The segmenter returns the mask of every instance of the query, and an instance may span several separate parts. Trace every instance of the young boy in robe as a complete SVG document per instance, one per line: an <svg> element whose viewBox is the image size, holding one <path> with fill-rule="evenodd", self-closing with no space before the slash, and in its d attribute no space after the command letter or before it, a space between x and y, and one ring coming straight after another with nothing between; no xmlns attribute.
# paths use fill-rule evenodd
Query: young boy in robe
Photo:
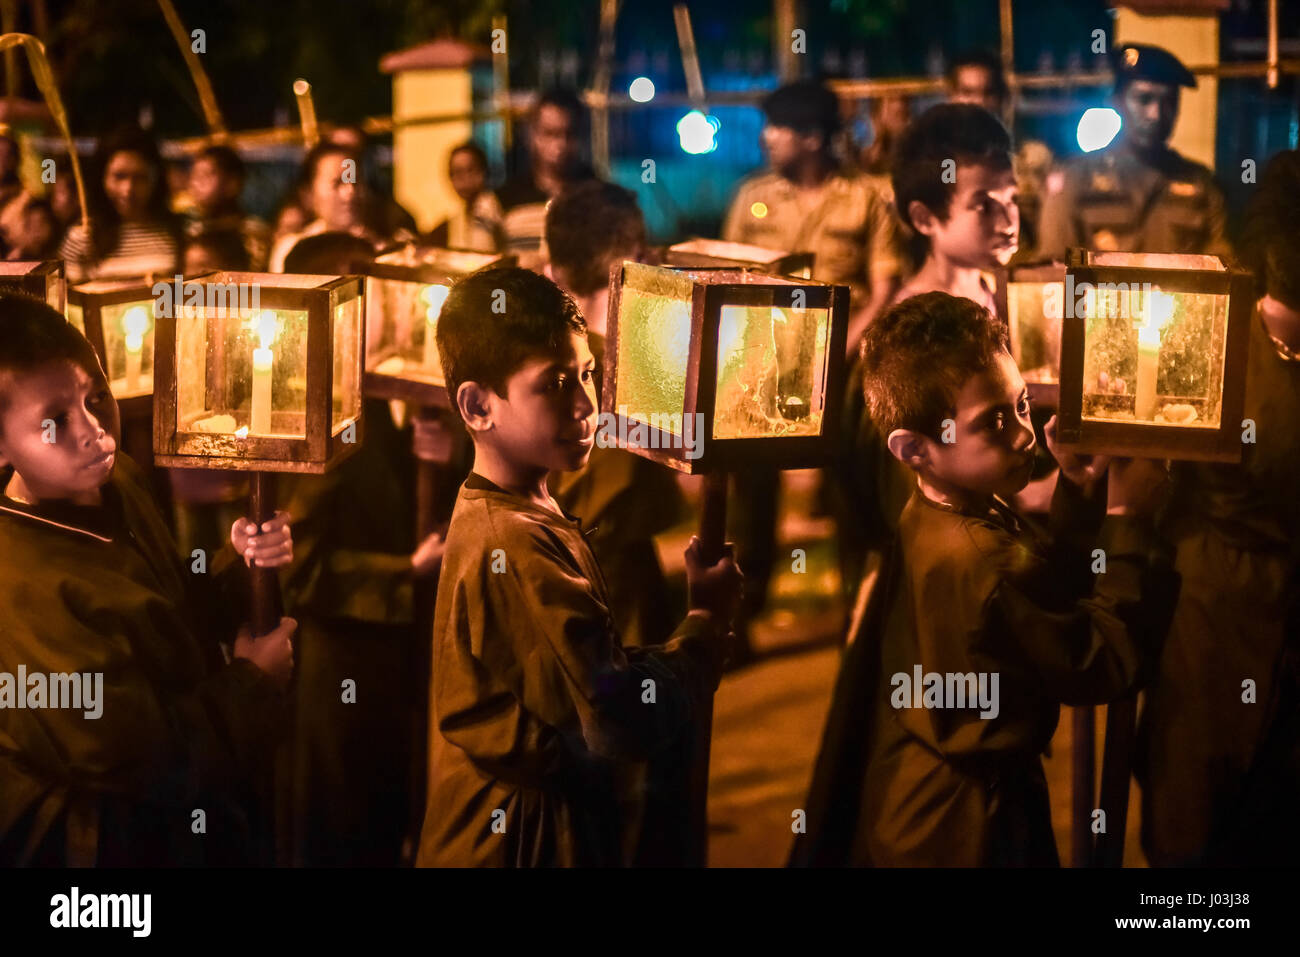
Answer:
<svg viewBox="0 0 1300 957"><path fill-rule="evenodd" d="M1300 797L1300 505L1300 436L1300 250L1295 233L1300 216L1300 152L1285 151L1272 160L1260 178L1245 220L1243 255L1263 287L1251 321L1241 463L1182 463L1174 473L1174 488L1163 531L1175 547L1183 588L1141 719L1136 769L1143 788L1142 844L1150 864L1157 866L1290 866L1300 851L1300 830L1295 814Z"/></svg>
<svg viewBox="0 0 1300 957"><path fill-rule="evenodd" d="M434 616L428 800L418 863L425 866L621 865L632 859L640 825L635 807L626 802L626 784L647 760L688 732L719 682L741 581L730 557L706 567L693 540L686 554L691 610L667 645L624 650L611 614L607 587L578 520L565 514L548 491L550 472L580 469L588 460L596 434L595 362L588 347L585 322L575 303L548 279L523 269L495 268L473 274L454 285L439 316L437 343L450 396L474 443L474 469L460 490L449 527Z"/></svg>
<svg viewBox="0 0 1300 957"><path fill-rule="evenodd" d="M219 605L201 594L221 563L216 556L204 576L179 560L174 542L136 464L118 452L119 414L91 345L61 315L33 298L11 295L0 300L0 689L0 864L105 866L248 862L251 851L246 787L265 765L276 730L281 692L292 668L292 618L261 638L214 627L231 605ZM230 544L250 563L273 568L292 559L292 541L283 513L261 528L241 518L231 527ZM2 689L29 695L33 675L72 676L95 701L78 707L19 707ZM233 659L225 663L217 640L233 638ZM12 679L22 668L29 677L29 688L14 688Z"/></svg>
<svg viewBox="0 0 1300 957"><path fill-rule="evenodd" d="M572 472L557 471L551 475L550 488L558 503L592 530L587 539L606 577L613 615L624 647L658 645L666 641L677 623L653 538L685 518L685 502L672 469L621 449L594 447L586 467ZM634 194L615 184L590 180L551 200L546 213L546 242L550 257L547 274L576 301L588 325L588 341L594 359L597 384L603 376L610 268L624 259L640 261L646 252L645 224Z"/></svg>
<svg viewBox="0 0 1300 957"><path fill-rule="evenodd" d="M1058 722L1059 704L1101 704L1132 691L1161 638L1176 587L1172 574L1150 556L1156 543L1148 520L1165 480L1162 467L1143 461L1109 463L1109 499L1103 498L1098 476L1107 463L1054 451L1062 465L1050 538L1006 504L1028 482L1036 444L1025 385L1007 349L1005 326L972 300L935 292L909 298L874 321L862 346L866 402L891 451L917 478L859 634L853 637L837 685L807 808L808 831L796 848L796 863L892 866L1058 865L1041 756ZM1092 576L1093 546L1104 551L1105 573Z"/></svg>

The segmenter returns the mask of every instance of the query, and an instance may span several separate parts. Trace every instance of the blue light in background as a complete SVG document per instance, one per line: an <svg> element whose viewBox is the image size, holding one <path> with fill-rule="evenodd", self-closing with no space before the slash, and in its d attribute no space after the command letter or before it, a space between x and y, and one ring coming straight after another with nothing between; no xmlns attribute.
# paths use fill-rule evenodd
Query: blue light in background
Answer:
<svg viewBox="0 0 1300 957"><path fill-rule="evenodd" d="M1112 108L1090 108L1083 113L1077 128L1077 143L1084 152L1092 152L1106 147L1112 142L1121 129L1122 121L1120 114Z"/></svg>
<svg viewBox="0 0 1300 957"><path fill-rule="evenodd" d="M676 125L681 147L686 152L693 155L710 153L717 149L716 135L720 127L719 121L714 116L706 116L698 110L690 110Z"/></svg>

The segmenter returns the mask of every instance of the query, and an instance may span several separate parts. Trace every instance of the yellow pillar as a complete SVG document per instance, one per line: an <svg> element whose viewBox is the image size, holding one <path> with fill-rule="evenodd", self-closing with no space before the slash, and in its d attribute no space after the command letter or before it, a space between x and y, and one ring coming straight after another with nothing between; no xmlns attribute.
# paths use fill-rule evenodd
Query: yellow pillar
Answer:
<svg viewBox="0 0 1300 957"><path fill-rule="evenodd" d="M1116 47L1132 43L1158 46L1175 55L1187 66L1217 65L1219 61L1219 23L1216 3L1188 2L1183 13L1176 14L1142 13L1149 4L1137 2L1117 6L1113 42ZM1191 159L1213 169L1215 165L1217 110L1217 77L1198 75L1196 90L1182 89L1179 117L1170 141L1171 147Z"/></svg>
<svg viewBox="0 0 1300 957"><path fill-rule="evenodd" d="M401 126L403 119L462 113L468 115L474 110L472 66L485 61L484 50L453 40L438 40L389 55L381 61L381 69L393 75L393 118L397 126L394 133L394 197L414 216L420 231L428 231L457 210L460 202L451 186L446 165L452 148L472 137L473 127L469 119L414 126Z"/></svg>

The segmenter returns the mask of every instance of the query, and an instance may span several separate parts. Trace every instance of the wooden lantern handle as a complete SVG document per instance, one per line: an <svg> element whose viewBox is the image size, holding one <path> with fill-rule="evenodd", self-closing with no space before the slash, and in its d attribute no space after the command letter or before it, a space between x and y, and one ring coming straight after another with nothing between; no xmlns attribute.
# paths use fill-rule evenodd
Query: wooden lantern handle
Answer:
<svg viewBox="0 0 1300 957"><path fill-rule="evenodd" d="M283 603L276 569L255 567L251 569L251 630L255 637L265 636L278 626L283 613ZM273 518L275 513L275 474L260 471L252 473L250 484L249 517L258 527Z"/></svg>

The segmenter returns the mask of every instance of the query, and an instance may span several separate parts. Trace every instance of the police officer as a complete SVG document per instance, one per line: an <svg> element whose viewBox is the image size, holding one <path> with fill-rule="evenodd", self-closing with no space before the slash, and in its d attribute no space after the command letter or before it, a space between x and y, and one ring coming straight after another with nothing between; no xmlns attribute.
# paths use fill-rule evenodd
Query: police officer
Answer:
<svg viewBox="0 0 1300 957"><path fill-rule="evenodd" d="M1196 88L1195 77L1175 56L1159 47L1127 44L1115 52L1116 83L1112 101L1122 116L1122 129L1114 142L1103 150L1076 158L1049 174L1039 229L1039 257L1063 261L1067 247L1080 246L1099 251L1189 253L1226 256L1231 252L1225 234L1225 203L1223 193L1206 167L1187 159L1166 145L1178 115L1180 87Z"/></svg>

